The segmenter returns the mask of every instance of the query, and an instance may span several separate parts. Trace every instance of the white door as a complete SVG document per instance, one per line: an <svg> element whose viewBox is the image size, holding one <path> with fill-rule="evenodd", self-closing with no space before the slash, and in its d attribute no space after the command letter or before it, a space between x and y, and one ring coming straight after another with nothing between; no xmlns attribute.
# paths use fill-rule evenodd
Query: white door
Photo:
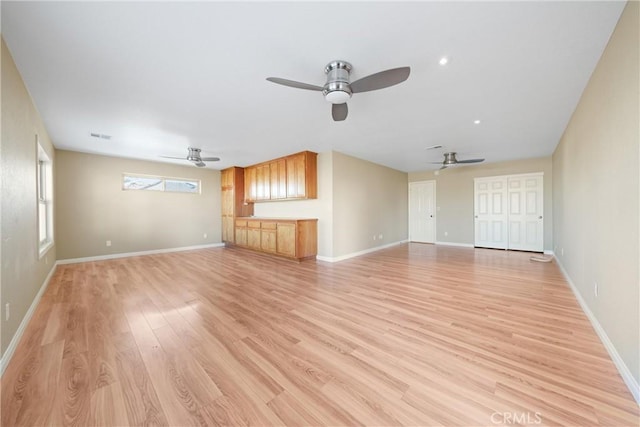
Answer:
<svg viewBox="0 0 640 427"><path fill-rule="evenodd" d="M411 242L435 243L435 181L425 181L409 183L409 238Z"/></svg>
<svg viewBox="0 0 640 427"><path fill-rule="evenodd" d="M509 242L508 249L543 252L543 231L543 176L540 174L532 174L530 175L524 175L510 176L508 180L509 208Z"/></svg>
<svg viewBox="0 0 640 427"><path fill-rule="evenodd" d="M474 199L475 246L480 247L508 249L508 231L507 224L508 220L507 201L507 177L490 177L488 178L478 178L474 179Z"/></svg>

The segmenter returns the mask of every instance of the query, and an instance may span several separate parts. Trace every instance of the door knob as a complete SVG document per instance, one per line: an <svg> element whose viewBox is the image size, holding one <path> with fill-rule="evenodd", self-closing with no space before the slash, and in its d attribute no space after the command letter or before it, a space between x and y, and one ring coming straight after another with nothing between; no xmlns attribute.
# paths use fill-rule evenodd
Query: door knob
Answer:
<svg viewBox="0 0 640 427"><path fill-rule="evenodd" d="M539 219L542 219L544 217L540 216L539 215Z"/></svg>

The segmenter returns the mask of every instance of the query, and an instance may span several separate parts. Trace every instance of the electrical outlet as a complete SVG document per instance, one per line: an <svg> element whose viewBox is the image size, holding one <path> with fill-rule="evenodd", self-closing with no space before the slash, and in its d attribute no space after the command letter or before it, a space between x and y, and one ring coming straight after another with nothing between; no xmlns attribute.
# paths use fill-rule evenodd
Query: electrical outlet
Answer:
<svg viewBox="0 0 640 427"><path fill-rule="evenodd" d="M8 321L10 318L10 303L6 303L5 308L5 321Z"/></svg>
<svg viewBox="0 0 640 427"><path fill-rule="evenodd" d="M106 242L106 246L109 247L111 246L111 240L107 240Z"/></svg>
<svg viewBox="0 0 640 427"><path fill-rule="evenodd" d="M565 249L561 248L561 256L564 256L564 250Z"/></svg>
<svg viewBox="0 0 640 427"><path fill-rule="evenodd" d="M373 235L373 240L375 241L377 236L375 235Z"/></svg>
<svg viewBox="0 0 640 427"><path fill-rule="evenodd" d="M448 236L448 232L446 230L444 233L445 238L446 237Z"/></svg>
<svg viewBox="0 0 640 427"><path fill-rule="evenodd" d="M207 237L207 233L204 233L203 236L204 239L208 238Z"/></svg>
<svg viewBox="0 0 640 427"><path fill-rule="evenodd" d="M598 283L594 281L594 293L595 297L598 297L599 292L599 288Z"/></svg>
<svg viewBox="0 0 640 427"><path fill-rule="evenodd" d="M378 238L380 239L378 240L382 240L383 238L383 234L379 234Z"/></svg>

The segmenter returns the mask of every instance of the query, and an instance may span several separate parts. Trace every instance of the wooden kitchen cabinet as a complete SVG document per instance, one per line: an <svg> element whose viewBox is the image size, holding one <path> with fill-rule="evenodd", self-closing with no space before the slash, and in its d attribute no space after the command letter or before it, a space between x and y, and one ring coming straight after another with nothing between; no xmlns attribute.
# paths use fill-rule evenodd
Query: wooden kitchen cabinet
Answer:
<svg viewBox="0 0 640 427"><path fill-rule="evenodd" d="M253 249L260 250L261 248L261 232L260 221L247 221L247 246Z"/></svg>
<svg viewBox="0 0 640 427"><path fill-rule="evenodd" d="M258 199L257 188L257 167L251 166L244 169L244 194L246 202L253 202Z"/></svg>
<svg viewBox="0 0 640 427"><path fill-rule="evenodd" d="M256 167L256 179L255 177L256 185L255 183L256 189L255 200L260 201L271 200L271 185L270 168L270 164L262 164L257 166Z"/></svg>
<svg viewBox="0 0 640 427"><path fill-rule="evenodd" d="M221 203L222 225L222 242L235 243L235 232L234 222L236 217L249 216L253 214L253 205L249 205L245 204L244 189L244 168L232 167L221 171Z"/></svg>
<svg viewBox="0 0 640 427"><path fill-rule="evenodd" d="M249 218L240 218L236 220L236 245L266 253L274 254L299 260L306 259L313 259L317 254L317 219L294 219L258 218L253 217ZM246 232L246 239L237 236L243 236Z"/></svg>
<svg viewBox="0 0 640 427"><path fill-rule="evenodd" d="M261 250L265 252L276 253L276 241L277 235L276 231L277 227L277 222L263 221L261 223Z"/></svg>
<svg viewBox="0 0 640 427"><path fill-rule="evenodd" d="M235 244L243 246L247 246L247 220L235 220Z"/></svg>
<svg viewBox="0 0 640 427"><path fill-rule="evenodd" d="M317 154L306 151L295 155L287 156L286 161L287 199L313 199L317 198Z"/></svg>
<svg viewBox="0 0 640 427"><path fill-rule="evenodd" d="M292 222L282 222L278 223L276 237L277 241L276 252L281 255L286 256L295 257L296 251L296 224Z"/></svg>
<svg viewBox="0 0 640 427"><path fill-rule="evenodd" d="M279 159L269 163L270 173L270 180L271 200L281 200L287 198L287 190L286 159Z"/></svg>
<svg viewBox="0 0 640 427"><path fill-rule="evenodd" d="M317 199L317 153L305 151L303 152L280 158L245 168L245 196L247 201L255 202L296 199Z"/></svg>

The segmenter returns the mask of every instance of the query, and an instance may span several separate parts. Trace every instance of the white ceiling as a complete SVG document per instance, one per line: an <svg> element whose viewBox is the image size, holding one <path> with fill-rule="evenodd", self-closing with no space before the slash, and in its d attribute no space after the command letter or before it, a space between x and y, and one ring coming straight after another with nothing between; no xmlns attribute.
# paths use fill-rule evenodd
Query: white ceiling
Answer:
<svg viewBox="0 0 640 427"><path fill-rule="evenodd" d="M319 2L207 2L2 2L2 33L57 148L158 161L159 155L186 156L187 146L202 147L203 155L223 158L207 167L219 169L234 165L244 166L306 149L320 152L335 150L404 171L435 169L428 161L441 161L443 150L424 150L438 143L463 158L484 157L489 162L551 155L622 12L625 2ZM269 75L319 85L325 84L324 66L333 59L345 59L353 64L352 80L389 68L411 66L411 75L405 83L378 91L356 94L349 102L349 115L345 122L334 122L322 93L279 86L265 80ZM111 140L91 138L90 132L111 135ZM451 61L444 67L437 63L445 55Z"/></svg>

